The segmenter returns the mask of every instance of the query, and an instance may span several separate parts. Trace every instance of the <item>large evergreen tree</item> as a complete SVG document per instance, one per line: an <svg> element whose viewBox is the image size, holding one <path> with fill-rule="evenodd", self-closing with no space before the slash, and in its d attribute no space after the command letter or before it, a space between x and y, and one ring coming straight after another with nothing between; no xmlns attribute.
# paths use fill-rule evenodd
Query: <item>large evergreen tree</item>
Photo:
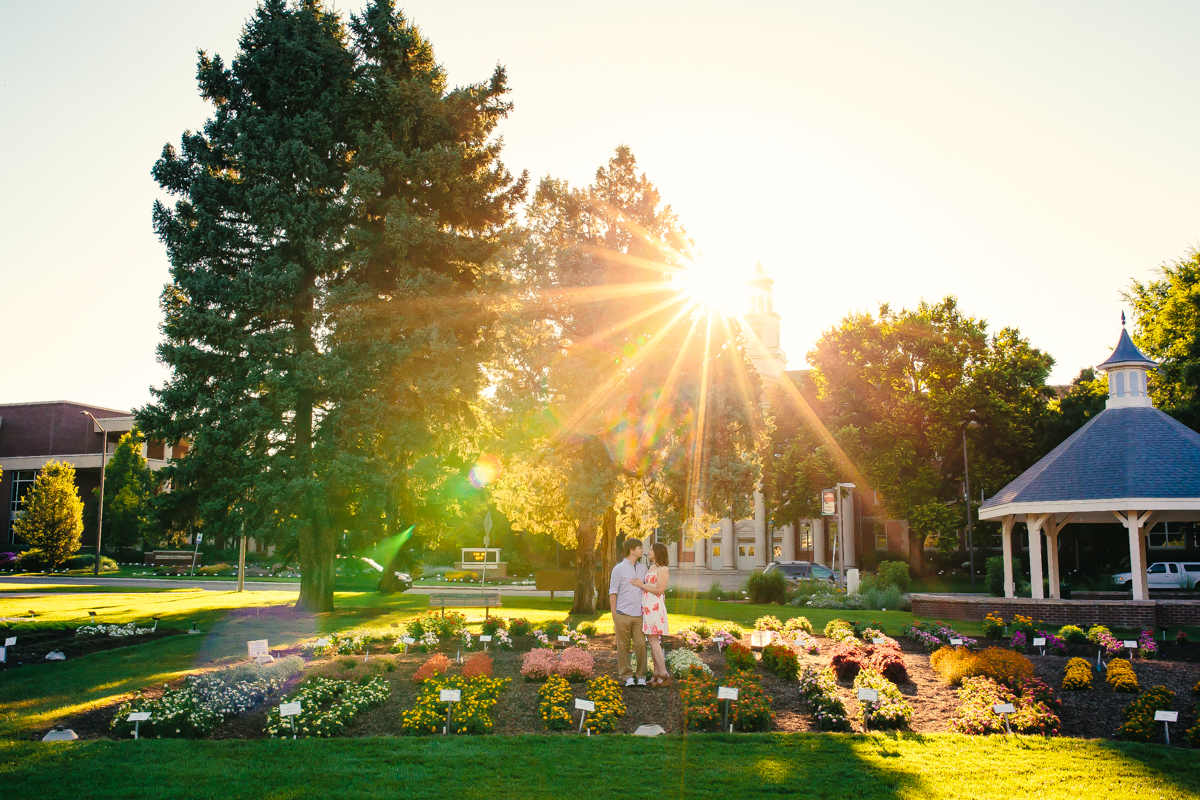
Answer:
<svg viewBox="0 0 1200 800"><path fill-rule="evenodd" d="M415 520L435 524L442 512L428 500L455 467L443 458L471 425L490 316L478 293L486 288L496 236L524 191L499 162L494 128L507 111L505 74L499 67L488 83L449 90L427 40L386 0L373 1L347 32L340 18L312 0L292 5L272 0L259 7L242 36L232 65L200 55L200 93L216 107L201 133L185 135L180 153L168 145L153 172L162 187L180 198L172 209L156 205L154 223L172 258L172 281L163 294L165 341L159 353L173 376L138 418L143 431L168 441L191 438L191 453L167 469L173 488L163 505L216 532L296 539L302 576L298 607L321 612L332 608L336 548L398 534Z"/></svg>

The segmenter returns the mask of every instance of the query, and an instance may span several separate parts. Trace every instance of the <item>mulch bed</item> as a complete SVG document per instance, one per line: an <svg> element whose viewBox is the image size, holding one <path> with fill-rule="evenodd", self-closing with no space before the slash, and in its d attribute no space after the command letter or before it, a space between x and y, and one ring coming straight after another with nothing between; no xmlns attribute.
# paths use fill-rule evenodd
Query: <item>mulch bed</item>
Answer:
<svg viewBox="0 0 1200 800"><path fill-rule="evenodd" d="M160 626L153 632L133 636L75 635L75 628L63 629L44 629L14 632L0 630L0 645L8 635L15 633L18 644L7 649L6 661L0 664L0 671L49 663L44 656L53 651L62 652L67 659L73 659L90 653L126 647L185 633L184 630Z"/></svg>
<svg viewBox="0 0 1200 800"><path fill-rule="evenodd" d="M411 676L430 655L416 653L387 655L383 645L374 645L370 661L393 666L380 674L393 688L385 703L358 716L345 734L352 737L400 735L400 713L412 708L418 690ZM955 689L942 683L930 667L928 654L900 639L911 682L898 686L914 710L910 729L916 733L936 733L952 731L951 723L959 703ZM495 734L574 735L570 733L546 733L538 717L537 692L540 684L525 682L518 672L530 641L521 636L514 651L491 651L495 676L513 679L494 709ZM1061 692L1061 735L1090 738L1112 738L1121 721L1120 714L1137 696L1109 690L1101 672L1095 674L1091 691ZM1189 661L1133 661L1133 666L1143 689L1162 684L1176 692L1175 708L1181 711L1178 724L1172 725L1174 743L1183 742L1183 732L1195 722L1191 689L1200 679L1200 666ZM628 714L618 723L618 732L631 733L641 724L659 724L669 733L683 733L683 714L677 685L659 688L622 688ZM800 704L796 685L761 670L757 673L776 716L771 730L778 732L817 731L813 721ZM208 738L218 739L264 739L266 708L224 721ZM83 738L107 737L115 705L73 717L65 722ZM618 675L612 635L593 636L590 648L599 674ZM1039 677L1055 688L1061 687L1065 657L1035 655L1030 656ZM827 666L830 640L818 638L823 654L799 654L801 665L821 669ZM726 675L724 657L711 647L699 655L720 680ZM838 691L852 719L859 708L851 683L838 684ZM350 677L361 674L362 655L335 657ZM308 666L330 668L330 659L313 659ZM148 688L147 696L161 694L162 686ZM585 696L585 685L575 684L577 697ZM302 676L297 676L283 690L286 695ZM295 648L274 651L276 656L297 652Z"/></svg>

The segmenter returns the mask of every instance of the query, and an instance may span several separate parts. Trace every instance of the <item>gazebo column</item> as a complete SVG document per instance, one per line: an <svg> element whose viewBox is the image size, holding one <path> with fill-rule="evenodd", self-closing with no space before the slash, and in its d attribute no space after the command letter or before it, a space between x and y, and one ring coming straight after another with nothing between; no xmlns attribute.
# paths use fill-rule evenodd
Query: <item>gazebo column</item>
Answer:
<svg viewBox="0 0 1200 800"><path fill-rule="evenodd" d="M1029 542L1031 595L1032 599L1044 599L1042 557L1041 548L1042 528L1049 515L1042 515L1038 516L1028 515L1026 521L1028 530Z"/></svg>
<svg viewBox="0 0 1200 800"><path fill-rule="evenodd" d="M1061 599L1058 545L1058 536L1061 528L1052 516L1046 523L1045 528L1047 547L1048 572L1050 588L1050 597L1054 599Z"/></svg>
<svg viewBox="0 0 1200 800"><path fill-rule="evenodd" d="M1002 553L1004 564L1004 589L1005 597L1010 598L1015 597L1015 588L1012 564L1013 562L1012 533L1015 519L1013 515L1007 515L1002 518Z"/></svg>
<svg viewBox="0 0 1200 800"><path fill-rule="evenodd" d="M768 541L764 495L761 490L755 490L753 494L753 504L754 514L753 525L755 552L754 565L756 569L762 569L773 559L772 554L768 553L768 548L772 546L773 542L769 544Z"/></svg>
<svg viewBox="0 0 1200 800"><path fill-rule="evenodd" d="M1147 562L1146 545L1147 531L1155 512L1149 512L1139 515L1137 511L1130 511L1122 513L1113 512L1127 529L1129 538L1133 600L1149 600L1146 574Z"/></svg>
<svg viewBox="0 0 1200 800"><path fill-rule="evenodd" d="M791 561L796 560L795 533L795 525L790 523L782 528L781 533L782 543L781 547L782 551L781 559L784 561Z"/></svg>

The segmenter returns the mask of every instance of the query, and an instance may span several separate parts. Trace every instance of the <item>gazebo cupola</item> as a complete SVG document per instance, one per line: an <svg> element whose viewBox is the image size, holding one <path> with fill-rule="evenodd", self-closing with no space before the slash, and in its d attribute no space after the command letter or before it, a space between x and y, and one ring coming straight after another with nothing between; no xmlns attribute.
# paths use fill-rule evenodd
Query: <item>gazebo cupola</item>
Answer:
<svg viewBox="0 0 1200 800"><path fill-rule="evenodd" d="M1152 406L1148 390L1148 370L1156 368L1158 363L1144 356L1133 343L1124 326L1124 316L1122 313L1122 330L1118 344L1111 356L1096 367L1108 374L1109 394L1105 408L1148 407Z"/></svg>

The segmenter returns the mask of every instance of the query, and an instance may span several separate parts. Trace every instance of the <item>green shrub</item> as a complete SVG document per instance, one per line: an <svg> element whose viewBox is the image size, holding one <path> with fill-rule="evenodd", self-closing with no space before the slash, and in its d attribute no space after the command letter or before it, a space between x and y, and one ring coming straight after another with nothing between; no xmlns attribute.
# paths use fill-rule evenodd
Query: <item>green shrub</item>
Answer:
<svg viewBox="0 0 1200 800"><path fill-rule="evenodd" d="M1065 625L1060 628L1058 635L1069 643L1083 643L1087 641L1087 634L1080 627L1073 625Z"/></svg>
<svg viewBox="0 0 1200 800"><path fill-rule="evenodd" d="M593 622L587 621L579 623L576 627L577 632L589 637L595 637L598 633L598 628Z"/></svg>
<svg viewBox="0 0 1200 800"><path fill-rule="evenodd" d="M18 555L16 559L16 567L18 571L29 572L42 572L50 569L49 560L41 549L31 548Z"/></svg>
<svg viewBox="0 0 1200 800"><path fill-rule="evenodd" d="M881 589L893 586L903 590L908 588L910 581L909 565L902 561L885 561L880 563L876 576L877 586Z"/></svg>
<svg viewBox="0 0 1200 800"><path fill-rule="evenodd" d="M790 647L773 644L764 648L762 658L764 668L778 677L788 680L795 680L799 672L799 662L795 653Z"/></svg>
<svg viewBox="0 0 1200 800"><path fill-rule="evenodd" d="M747 582L747 593L751 602L755 604L766 604L775 603L781 605L786 604L788 591L787 581L782 572L777 571L769 573L757 572L752 573Z"/></svg>
<svg viewBox="0 0 1200 800"><path fill-rule="evenodd" d="M95 554L78 554L67 559L63 566L67 569L78 569L93 568L95 561ZM101 572L108 572L119 571L119 566L115 560L106 556L101 556Z"/></svg>
<svg viewBox="0 0 1200 800"><path fill-rule="evenodd" d="M526 619L522 617L516 617L509 620L508 625L509 633L513 636L520 636L529 635L532 629L532 624Z"/></svg>
<svg viewBox="0 0 1200 800"><path fill-rule="evenodd" d="M986 572L986 577L985 579L988 591L993 596L1000 597L1005 596L1004 583L1004 562L1002 557L996 556L987 559L985 568Z"/></svg>

